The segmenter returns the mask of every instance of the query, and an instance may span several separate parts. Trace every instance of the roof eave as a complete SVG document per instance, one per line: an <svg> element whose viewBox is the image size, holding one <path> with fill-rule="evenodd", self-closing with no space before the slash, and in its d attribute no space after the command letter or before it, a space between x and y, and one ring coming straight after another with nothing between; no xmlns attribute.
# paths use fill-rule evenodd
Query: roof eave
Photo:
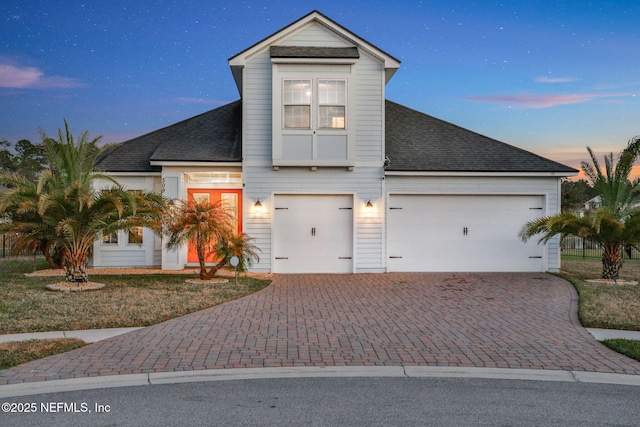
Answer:
<svg viewBox="0 0 640 427"><path fill-rule="evenodd" d="M180 161L172 160L153 160L149 162L151 166L172 166L176 167L191 166L195 167L200 166L207 166L230 167L242 167L242 161L198 161L178 160Z"/></svg>
<svg viewBox="0 0 640 427"><path fill-rule="evenodd" d="M426 171L404 170L385 170L385 176L486 176L509 177L568 177L575 176L579 173L577 170L569 171L454 171Z"/></svg>

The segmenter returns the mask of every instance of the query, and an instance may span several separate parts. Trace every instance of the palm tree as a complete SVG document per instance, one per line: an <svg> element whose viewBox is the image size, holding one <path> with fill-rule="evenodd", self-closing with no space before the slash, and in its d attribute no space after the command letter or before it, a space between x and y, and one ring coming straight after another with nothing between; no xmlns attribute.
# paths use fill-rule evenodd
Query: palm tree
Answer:
<svg viewBox="0 0 640 427"><path fill-rule="evenodd" d="M192 199L186 202L179 200L175 201L175 205L167 214L164 233L169 237L166 245L168 249L177 249L190 241L196 249L200 269L199 278L203 280L208 280L214 277L218 270L228 264L231 257L236 256L240 259L239 270L244 271L250 266L254 260L260 260L257 254L258 248L251 243L253 239L244 233L235 233L235 216L226 210L221 202L211 203L207 201L197 201ZM213 264L207 269L206 260L209 255L214 255Z"/></svg>
<svg viewBox="0 0 640 427"><path fill-rule="evenodd" d="M206 258L210 255L216 253L217 242L226 242L233 236L234 222L234 217L224 209L221 202L211 203L207 201L190 199L189 201L177 200L169 211L165 220L165 228L164 233L169 237L166 245L168 249L177 249L188 242L192 242L196 250L200 269L199 277L203 280L211 279L219 269L217 265L224 262L224 257L217 256L213 266L208 271L206 265Z"/></svg>
<svg viewBox="0 0 640 427"><path fill-rule="evenodd" d="M93 164L98 154L97 143L100 138L89 140L87 131L83 132L79 140L75 141L65 120L65 134L59 129L58 140L49 139L42 131L43 144L49 165L35 184L18 174L0 174L0 183L9 189L0 195L0 214L8 220L0 224L0 232L12 231L20 234L18 249L26 247L38 248L51 261L52 255L58 254L66 274L66 280L70 282L84 282L88 281L87 264L94 242L106 234L137 226L146 226L160 232L165 201L160 195L150 192L138 194L129 192L108 175L93 170ZM98 179L112 183L111 187L98 190L93 186Z"/></svg>
<svg viewBox="0 0 640 427"><path fill-rule="evenodd" d="M600 199L599 205L587 211L583 217L574 212L566 212L544 217L528 222L520 232L520 237L525 241L537 234L542 235L540 242L545 242L557 235L565 236L571 234L590 239L598 244L602 249L602 279L617 279L622 263L622 249L627 246L636 247L640 241L640 211L635 207L640 201L640 188L639 181L630 182L629 178L636 159L640 152L640 136L630 139L628 146L618 155L616 163L612 152L605 156L605 167L601 168L596 156L588 146L587 149L593 163L582 162L581 169L589 179Z"/></svg>
<svg viewBox="0 0 640 427"><path fill-rule="evenodd" d="M237 268L238 272L246 272L252 266L254 261L258 263L260 259L258 253L260 249L252 243L254 239L245 233L240 233L233 235L230 239L221 241L216 246L216 250L219 255L220 253L221 260L217 265L218 270L227 264L233 256L237 257L239 261Z"/></svg>

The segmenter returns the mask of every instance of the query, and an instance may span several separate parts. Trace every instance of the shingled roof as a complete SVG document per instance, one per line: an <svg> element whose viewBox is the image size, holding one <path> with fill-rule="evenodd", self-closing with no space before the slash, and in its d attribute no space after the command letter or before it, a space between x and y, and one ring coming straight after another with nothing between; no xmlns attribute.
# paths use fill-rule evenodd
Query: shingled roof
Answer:
<svg viewBox="0 0 640 427"><path fill-rule="evenodd" d="M238 100L202 114L158 130L125 142L99 157L95 165L96 169L112 172L161 172L161 166L151 166L150 161L219 162L240 162L242 158L241 148L242 108L242 102Z"/></svg>
<svg viewBox="0 0 640 427"><path fill-rule="evenodd" d="M524 150L493 139L387 100L386 105L386 155L390 162L387 171L472 172L536 172L577 173L575 169Z"/></svg>
<svg viewBox="0 0 640 427"><path fill-rule="evenodd" d="M577 173L575 169L479 134L390 101L386 101L386 155L390 161L387 171L433 172L536 172ZM178 162L242 162L241 146L242 110L241 100L226 105L123 143L101 156L96 163L96 169L113 172L159 172L162 166L151 166L150 161Z"/></svg>
<svg viewBox="0 0 640 427"><path fill-rule="evenodd" d="M275 58L335 58L356 59L360 57L359 52L357 47L317 47L295 46L270 46L270 57Z"/></svg>

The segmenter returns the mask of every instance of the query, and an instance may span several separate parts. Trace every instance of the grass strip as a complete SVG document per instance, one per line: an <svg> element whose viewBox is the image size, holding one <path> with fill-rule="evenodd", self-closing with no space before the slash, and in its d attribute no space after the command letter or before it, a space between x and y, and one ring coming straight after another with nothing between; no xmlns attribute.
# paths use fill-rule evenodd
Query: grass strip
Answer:
<svg viewBox="0 0 640 427"><path fill-rule="evenodd" d="M608 340L601 341L604 345L613 350L636 360L640 361L640 341L635 340L619 339L610 339Z"/></svg>
<svg viewBox="0 0 640 427"><path fill-rule="evenodd" d="M14 342L0 343L0 369L5 369L31 361L57 354L67 352L83 346L87 343L79 339L71 338L59 338L57 339L38 339Z"/></svg>

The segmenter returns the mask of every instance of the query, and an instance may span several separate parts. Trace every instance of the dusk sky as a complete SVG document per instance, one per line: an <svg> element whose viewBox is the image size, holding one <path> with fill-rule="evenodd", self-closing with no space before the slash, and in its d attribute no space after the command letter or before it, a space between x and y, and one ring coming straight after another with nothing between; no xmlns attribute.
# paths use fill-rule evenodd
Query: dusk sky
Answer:
<svg viewBox="0 0 640 427"><path fill-rule="evenodd" d="M93 136L103 135L103 142L121 142L204 112L240 98L228 66L227 59L315 9L403 62L387 87L386 98L477 132L578 168L589 145L597 152L620 151L632 137L640 134L640 1L533 0L491 1L436 0L410 1L311 1L271 0L244 1L0 0L0 139L39 141L39 126L53 137L66 119L75 135L86 129Z"/></svg>

